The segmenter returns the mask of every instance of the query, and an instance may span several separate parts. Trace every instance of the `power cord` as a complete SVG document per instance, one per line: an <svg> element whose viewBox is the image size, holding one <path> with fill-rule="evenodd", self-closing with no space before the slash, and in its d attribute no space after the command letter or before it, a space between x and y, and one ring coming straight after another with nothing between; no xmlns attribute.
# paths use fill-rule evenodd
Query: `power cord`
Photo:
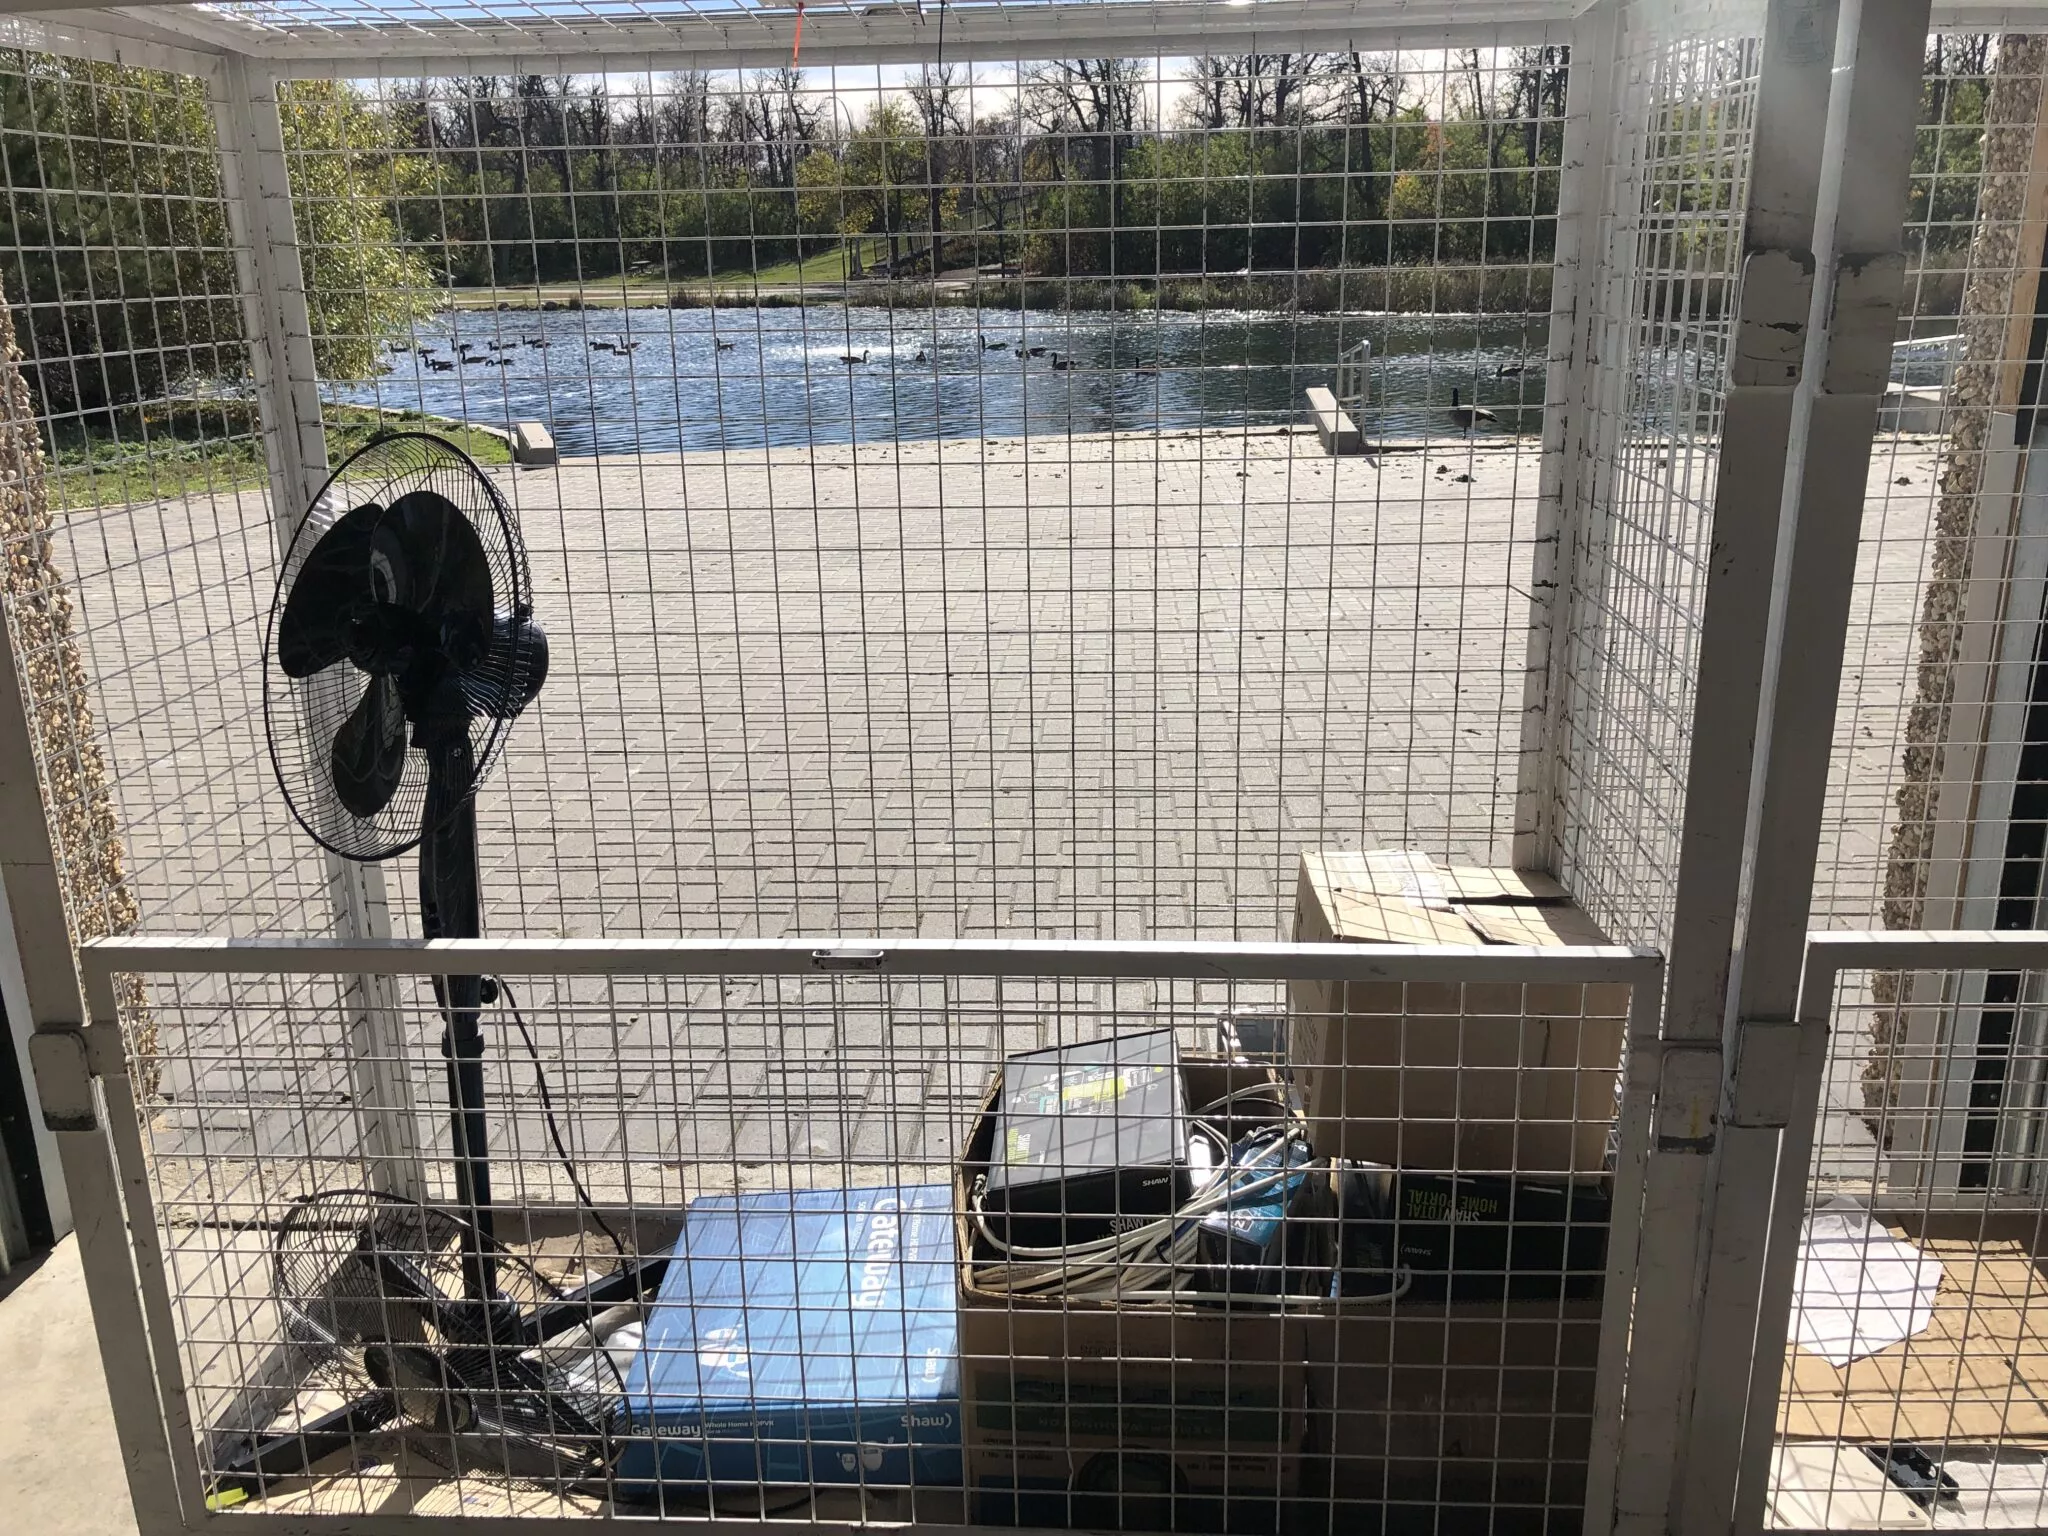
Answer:
<svg viewBox="0 0 2048 1536"><path fill-rule="evenodd" d="M540 1054L509 986L502 977L493 977L493 981L512 1018L532 1062L547 1129L558 1158L566 1172L580 1206L610 1241L620 1258L630 1257L621 1238L598 1211L582 1183L575 1164L566 1147L556 1115L552 1095Z"/></svg>
<svg viewBox="0 0 2048 1536"><path fill-rule="evenodd" d="M1213 1179L1172 1214L1100 1238L1060 1246L1036 1247L1012 1244L995 1231L985 1212L986 1174L978 1177L970 1193L969 1214L978 1236L1001 1260L976 1267L975 1283L986 1290L1016 1294L1059 1292L1069 1295L1112 1295L1126 1300L1174 1297L1186 1289L1185 1273L1199 1249L1199 1224L1207 1216L1284 1185L1301 1174L1302 1166L1292 1162L1291 1147L1307 1140L1305 1125L1289 1105L1283 1120L1256 1129L1245 1141L1279 1154L1277 1168L1249 1179L1234 1177L1228 1154L1231 1143L1207 1123L1213 1111L1250 1094L1241 1090L1197 1111L1192 1124L1221 1144L1227 1154Z"/></svg>

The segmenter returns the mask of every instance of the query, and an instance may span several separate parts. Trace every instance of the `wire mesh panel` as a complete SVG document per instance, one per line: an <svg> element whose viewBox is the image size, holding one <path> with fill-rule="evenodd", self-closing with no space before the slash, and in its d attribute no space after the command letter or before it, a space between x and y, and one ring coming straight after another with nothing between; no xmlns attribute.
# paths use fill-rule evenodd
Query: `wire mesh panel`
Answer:
<svg viewBox="0 0 2048 1536"><path fill-rule="evenodd" d="M537 933L834 931L1278 935L1298 853L1319 844L1418 846L1467 863L1506 862L1521 686L1567 48L1557 43L1302 54L1183 54L926 65L290 82L278 98L294 228L331 463L381 427L441 431L485 464L522 522L555 667L483 797L489 922ZM128 307L209 335L135 334L145 378L94 415L35 393L87 354L76 336L37 332L28 378L56 496L95 495L63 520L52 555L81 614L81 664L108 691L96 718L139 907L154 927L324 930L325 869L284 832L252 709L276 544L259 453L203 85L31 57L21 75L88 76L108 99L175 99L192 229L115 231ZM1305 398L1363 340L1373 372L1346 454L1327 453ZM17 264L63 234L73 203L16 179ZM100 156L67 171L88 200L163 179L146 159ZM14 136L24 164L80 136L24 110ZM506 431L544 426L560 463L514 470Z"/></svg>
<svg viewBox="0 0 2048 1536"><path fill-rule="evenodd" d="M378 1190L372 1121L397 1109L361 1091L365 1068L334 952L135 941L90 962L149 982L158 1032L145 1041L123 1015L130 1069L178 1085L131 1141L146 1202L145 1287L161 1286L174 1339L158 1357L194 1420L196 1444L175 1455L208 1496L259 1515L421 1513L1079 1525L1131 1529L1280 1529L1362 1517L1433 1530L1448 1514L1535 1529L1577 1520L1615 1405L1598 1410L1603 1309L1631 1283L1632 1247L1609 1217L1640 1163L1655 1033L1656 958L1617 949L1491 955L1456 949L1384 949L1365 972L1357 948L807 948L480 944L455 952L357 951L346 965L472 964L495 978L488 996L491 1206L457 1204L448 1133L421 1110L420 1204ZM390 1060L424 1106L441 1098L440 1012L427 979L402 975L404 1026ZM1619 1111L1623 1036L1632 1041L1627 1108Z"/></svg>
<svg viewBox="0 0 2048 1536"><path fill-rule="evenodd" d="M237 493L262 454L252 402L217 383L246 374L246 343L206 84L195 78L10 51L0 56L0 129L6 180L0 223L0 286L10 306L19 371L8 393L9 460L3 524L7 621L28 697L77 934L124 930L143 914L162 923L324 929L327 919L317 865L304 860L267 804L252 626L268 599L268 514L261 496Z"/></svg>
<svg viewBox="0 0 2048 1536"><path fill-rule="evenodd" d="M1979 926L1987 916L1954 911L1958 846L1967 842L1976 788L2010 776L2018 731L2008 719L1985 720L1986 670L1999 664L2002 635L2019 646L2022 668L2031 644L2011 631L2038 621L2038 529L2016 512L2023 372L2031 351L2029 305L2039 256L2021 230L2032 219L2044 50L2039 34L1939 34L1929 39L1920 131L1913 161L1905 298L1866 512L1816 905L1825 926ZM1980 763L1988 727L1998 744ZM1998 817L1998 789L1987 806Z"/></svg>
<svg viewBox="0 0 2048 1536"><path fill-rule="evenodd" d="M1784 1185L1792 1205L1780 1234L1792 1297L1774 1373L1783 1372L1763 1511L1766 1525L1797 1528L2038 1527L2048 1490L2048 1449L2039 1386L2048 1358L2041 1337L2040 1027L2035 1002L2048 952L2037 940L1968 933L1912 936L1844 935L1810 951L1807 1014L1829 1030L1816 1117ZM1907 1076L1938 1084L1934 1094L1874 1112L1862 1098L1862 1063L1872 1034L1897 1028ZM1878 977L1900 978L1910 1008L1879 1000ZM1933 1177L1935 1161L1975 1168L1979 1177Z"/></svg>
<svg viewBox="0 0 2048 1536"><path fill-rule="evenodd" d="M1637 7L1623 8L1610 107L1617 124L1603 168L1604 243L1593 303L1596 375L1587 392L1577 519L1567 526L1569 630L1563 668L1554 815L1559 874L1610 931L1651 942L1664 939L1673 899L1720 433L1761 55L1762 7Z"/></svg>

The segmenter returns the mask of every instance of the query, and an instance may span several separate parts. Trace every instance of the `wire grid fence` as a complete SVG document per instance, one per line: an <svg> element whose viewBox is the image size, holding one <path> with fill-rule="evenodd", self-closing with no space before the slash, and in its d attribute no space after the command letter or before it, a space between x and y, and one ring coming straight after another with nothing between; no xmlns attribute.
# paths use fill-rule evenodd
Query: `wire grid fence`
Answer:
<svg viewBox="0 0 2048 1536"><path fill-rule="evenodd" d="M2040 610L2040 531L2015 505L2023 432L2014 429L2030 347L2029 327L2006 317L2028 314L2040 256L2021 225L2040 216L2026 189L2038 173L2036 132L2048 43L2039 33L1938 34L1930 39L1906 241L1907 273L1891 386L1881 413L1860 551L1814 910L1818 927L1990 927L1990 914L1959 909L1957 869L1975 816L1996 823L2021 736L2010 706L2028 692L2022 674L1986 688L2005 646L2015 645L2023 675ZM1987 721L1981 709L2003 689L2008 708Z"/></svg>
<svg viewBox="0 0 2048 1536"><path fill-rule="evenodd" d="M331 922L317 864L302 858L285 822L260 810L271 796L252 638L267 606L268 507L239 489L262 452L252 403L201 383L247 374L235 264L206 87L196 79L12 52L0 54L0 139L6 184L0 263L22 383L8 392L10 453L1 537L6 558L6 613L27 696L75 934L85 936L167 918L172 893L184 924L322 932Z"/></svg>
<svg viewBox="0 0 2048 1536"><path fill-rule="evenodd" d="M566 456L558 470L492 470L524 526L557 670L483 795L488 919L500 932L993 932L1098 935L1284 933L1294 861L1315 844L1416 845L1467 863L1505 862L1522 680L1565 61L1560 48L1130 59L1091 82L1092 63L292 83L282 112L331 460L384 425L547 423ZM321 863L287 834L251 708L276 555L233 306L204 357L138 329L132 348L160 379L89 461L66 444L102 418L38 405L56 444L57 563L72 582L136 898L149 927L323 930ZM92 279L139 316L233 292L200 84L21 59L69 94L173 99L190 121L198 264L179 265L131 220L114 238L130 254ZM1323 454L1301 403L1356 339L1374 343L1371 457ZM140 196L146 156L75 164L57 190ZM63 331L27 330L32 379L66 370L79 347ZM25 115L13 139L28 159L79 132ZM16 189L17 263L36 257L27 214L58 196ZM486 459L506 456L483 432L455 434Z"/></svg>
<svg viewBox="0 0 2048 1536"><path fill-rule="evenodd" d="M1564 663L1554 809L1560 877L1611 933L1644 942L1664 941L1674 897L1727 358L1739 269L1761 50L1761 11L1704 14L1681 27L1642 6L1624 11L1610 107L1619 125L1601 171L1604 209L1592 351L1600 359L1578 492L1583 508L1567 527L1570 622Z"/></svg>
<svg viewBox="0 0 2048 1536"><path fill-rule="evenodd" d="M345 978L238 969L323 964L285 954L98 959L148 981L157 1037L128 1043L179 1085L141 1156L173 1331L204 1489L250 1492L254 1514L425 1513L1024 1522L1134 1529L1317 1529L1341 1508L1420 1528L1467 1517L1535 1528L1577 1517L1586 1494L1614 1184L1644 1132L1640 1113L1612 1152L1623 1029L1654 1039L1654 1009L1627 1023L1652 958L1563 950L1517 972L1410 951L1368 983L1257 978L1273 961L1212 951L1176 965L1144 953L1032 961L893 955L883 972L819 974L806 951L761 958L586 951L571 962L503 945L500 1001L488 1011L491 1155L505 1292L563 1320L538 1354L506 1348L575 1400L543 1434L508 1412L446 1320L422 1331L388 1262L366 1301L351 1286L382 1251L426 1272L456 1244L359 1227L378 1116L412 1117L418 1187L444 1209L451 1191L434 992L408 976L384 1065L410 1083L409 1103L369 1096ZM1073 1191L1059 1217L997 1187L1037 1134L1053 1135L1044 1164L1074 1178L1106 1114L1120 1143L1165 1139L1187 1185L1171 1245L1145 1263L1156 1190ZM1442 1143L1441 1171L1387 1184L1383 1169L1331 1161L1310 1082L1301 1032L1350 1020L1345 1136ZM656 1303L578 1293L632 1260L670 1256ZM1515 1139L1592 1149L1511 1185L1494 1171ZM1114 1296L1077 1225L1115 1219L1130 1263ZM1049 1078L1017 1053L1107 1042L1120 1056ZM1211 1179L1242 1181L1243 1198L1208 1203L1265 1221L1199 1223ZM212 1085L205 1113L184 1111L186 1074ZM324 1236L326 1267L308 1268L304 1249ZM1091 1113L1107 1074L1116 1107Z"/></svg>
<svg viewBox="0 0 2048 1536"><path fill-rule="evenodd" d="M1957 970L1930 944L1924 961L1901 973L1852 964L1834 979L1827 1055L1807 1177L1797 1182L1806 1200L1765 1523L1783 1528L2039 1527L2048 1495L2048 1420L2043 1419L2043 1242L2041 948L2015 945L2010 971ZM1871 1037L1898 1025L1903 1088L1896 1104L1875 1112L1863 1099L1862 1067ZM1881 1000L1876 982L1899 980L1907 1007Z"/></svg>

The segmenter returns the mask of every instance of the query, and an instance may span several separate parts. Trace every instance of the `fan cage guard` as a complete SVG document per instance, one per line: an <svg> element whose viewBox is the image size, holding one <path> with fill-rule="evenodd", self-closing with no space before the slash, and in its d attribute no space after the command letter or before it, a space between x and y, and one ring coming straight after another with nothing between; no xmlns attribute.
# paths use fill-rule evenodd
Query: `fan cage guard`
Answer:
<svg viewBox="0 0 2048 1536"><path fill-rule="evenodd" d="M364 674L345 659L303 679L287 678L276 664L277 625L286 600L322 537L348 510L371 503L387 507L412 491L431 490L453 502L478 533L491 573L493 606L499 614L522 618L532 613L531 578L524 548L505 497L470 456L448 441L426 433L392 433L372 440L336 468L299 525L282 563L265 651L264 714L270 758L293 817L323 848L358 861L378 861L409 851L434 829L423 825L429 773L426 755L410 743L400 786L374 817L356 816L335 799L325 761L329 743L362 696ZM474 785L483 782L503 747L524 681L521 669L501 659L510 642L494 646L478 669L495 685L484 698L471 688L470 744Z"/></svg>

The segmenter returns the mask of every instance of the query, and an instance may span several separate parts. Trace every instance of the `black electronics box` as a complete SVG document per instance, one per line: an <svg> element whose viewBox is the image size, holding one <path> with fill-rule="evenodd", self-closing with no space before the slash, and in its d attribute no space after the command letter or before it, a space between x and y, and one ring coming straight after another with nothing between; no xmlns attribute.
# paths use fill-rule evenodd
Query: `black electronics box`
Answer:
<svg viewBox="0 0 2048 1536"><path fill-rule="evenodd" d="M1612 1202L1605 1181L1570 1182L1514 1177L1405 1172L1367 1164L1348 1164L1339 1175L1341 1224L1338 1295L1355 1296L1396 1293L1420 1303L1597 1298L1603 1293Z"/></svg>
<svg viewBox="0 0 2048 1536"><path fill-rule="evenodd" d="M1004 1065L982 1208L996 1236L1013 1247L1056 1248L1091 1241L1170 1215L1189 1198L1186 1107L1175 1035L1170 1028L1011 1056Z"/></svg>

